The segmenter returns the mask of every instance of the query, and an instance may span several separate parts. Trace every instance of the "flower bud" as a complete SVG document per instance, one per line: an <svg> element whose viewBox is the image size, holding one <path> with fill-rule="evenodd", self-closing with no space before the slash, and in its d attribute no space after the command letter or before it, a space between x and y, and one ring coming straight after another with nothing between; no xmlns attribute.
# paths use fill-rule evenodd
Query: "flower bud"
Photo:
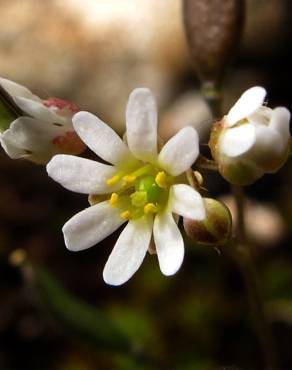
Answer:
<svg viewBox="0 0 292 370"><path fill-rule="evenodd" d="M27 159L35 163L44 164L48 162L54 154L79 154L85 149L85 145L81 140L74 130L72 122L72 116L80 110L75 104L58 98L51 98L44 101L23 86L8 80L0 78L0 107L1 111L0 120L0 128L3 127L0 137L1 145L11 159L23 158ZM2 104L4 109L4 114L2 114Z"/></svg>
<svg viewBox="0 0 292 370"><path fill-rule="evenodd" d="M227 242L230 237L232 229L232 220L231 215L229 210L223 203L211 198L203 198L206 210L206 218L201 221L196 221L186 218L183 219L184 228L188 237L192 240L196 242L204 245L215 246L217 247L223 245Z"/></svg>
<svg viewBox="0 0 292 370"><path fill-rule="evenodd" d="M239 0L227 0L223 1L219 0L184 0L183 4L185 29L193 63L196 71L201 80L216 80L222 76L222 72L233 55L235 49L238 45L243 23L243 16L244 12L243 1Z"/></svg>
<svg viewBox="0 0 292 370"><path fill-rule="evenodd" d="M290 134L289 127L290 113L285 107L278 107L274 109L269 108L263 104L266 94L265 88L256 86L246 91L223 119L215 124L212 130L209 145L213 156L218 165L219 171L224 178L232 184L243 185L247 185L251 184L266 173L274 173L283 165L289 156L290 146Z"/></svg>

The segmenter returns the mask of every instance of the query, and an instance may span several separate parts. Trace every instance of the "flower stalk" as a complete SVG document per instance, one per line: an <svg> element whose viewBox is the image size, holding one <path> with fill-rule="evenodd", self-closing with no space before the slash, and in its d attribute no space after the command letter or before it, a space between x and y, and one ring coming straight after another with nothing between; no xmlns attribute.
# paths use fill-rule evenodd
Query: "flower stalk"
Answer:
<svg viewBox="0 0 292 370"><path fill-rule="evenodd" d="M264 307L264 303L261 296L258 279L257 272L252 259L250 245L247 240L244 213L244 194L242 186L233 186L233 193L235 198L237 210L237 224L236 247L233 252L235 260L242 275L245 285L246 291L254 326L262 352L265 363L265 370L275 370L279 369L278 364L274 340Z"/></svg>

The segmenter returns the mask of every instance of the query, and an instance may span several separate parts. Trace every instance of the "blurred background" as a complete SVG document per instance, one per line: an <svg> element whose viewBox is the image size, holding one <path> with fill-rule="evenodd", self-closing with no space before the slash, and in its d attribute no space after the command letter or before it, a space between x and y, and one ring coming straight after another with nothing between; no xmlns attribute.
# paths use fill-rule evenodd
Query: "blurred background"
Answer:
<svg viewBox="0 0 292 370"><path fill-rule="evenodd" d="M0 156L0 369L87 370L136 370L177 369L181 370L242 369L250 370L263 368L260 349L252 326L242 280L237 270L224 252L219 255L214 249L186 243L186 254L182 269L172 278L161 276L156 256L148 255L138 273L124 286L116 288L108 286L102 281L102 269L119 233L112 235L96 247L77 253L68 252L64 245L61 228L64 222L88 204L85 196L69 192L48 178L43 167L19 160L10 160L1 149ZM0 75L24 85L44 99L53 96L74 101L81 109L92 111L123 135L125 125L124 112L129 93L136 87L147 86L154 92L158 103L160 121L159 134L164 139L170 138L182 125L192 125L198 129L203 145L207 143L212 120L211 112L201 94L198 77L192 68L182 20L181 0L53 0L46 2L35 0L0 0ZM253 241L260 282L280 354L282 369L292 370L292 245L292 164L291 160L276 175L266 176L248 188L248 232ZM256 84L264 85L269 92L268 101L271 106L283 105L292 110L291 79L291 38L292 4L289 0L247 0L242 38L232 64L225 76L223 87L223 113L227 111L245 89ZM203 173L208 194L220 198L233 210L229 187L217 174ZM14 253L19 248L26 252L28 263L22 268L14 266L21 256Z"/></svg>

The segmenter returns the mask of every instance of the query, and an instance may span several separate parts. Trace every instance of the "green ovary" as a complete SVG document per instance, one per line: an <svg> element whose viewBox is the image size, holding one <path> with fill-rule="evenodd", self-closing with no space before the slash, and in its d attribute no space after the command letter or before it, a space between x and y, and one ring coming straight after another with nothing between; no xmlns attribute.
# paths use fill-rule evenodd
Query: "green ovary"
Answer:
<svg viewBox="0 0 292 370"><path fill-rule="evenodd" d="M119 191L111 194L109 202L112 207L119 207L122 211L120 214L123 219L136 219L145 215L157 213L159 211L164 208L167 203L169 192L169 188L173 181L173 177L168 175L164 172L151 165L145 165L130 173L118 173L111 178L107 180L107 184L111 186L122 179L123 185Z"/></svg>

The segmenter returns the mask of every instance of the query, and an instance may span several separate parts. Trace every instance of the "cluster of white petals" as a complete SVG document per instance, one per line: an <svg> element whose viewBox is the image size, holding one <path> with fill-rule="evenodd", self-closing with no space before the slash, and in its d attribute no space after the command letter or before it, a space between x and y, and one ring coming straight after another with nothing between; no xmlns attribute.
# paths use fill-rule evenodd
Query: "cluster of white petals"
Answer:
<svg viewBox="0 0 292 370"><path fill-rule="evenodd" d="M108 164L69 155L55 155L47 166L48 175L65 188L76 192L94 195L99 201L72 217L63 227L65 243L68 249L75 251L86 249L98 243L127 222L114 247L104 268L103 275L105 282L112 285L120 285L130 279L140 266L150 246L154 241L161 272L166 275L172 275L180 268L184 255L184 242L173 213L195 220L203 220L206 214L204 202L200 194L186 183L185 173L195 161L199 153L198 133L191 127L183 128L165 144L159 152L157 142L157 110L154 98L147 88L134 89L129 98L126 114L126 143L107 125L89 112L79 112L73 116L73 125L78 135L90 149Z"/></svg>
<svg viewBox="0 0 292 370"><path fill-rule="evenodd" d="M266 90L262 87L256 86L247 90L243 94L225 117L223 130L219 140L218 151L222 161L230 160L228 162L233 164L240 163L246 165L255 170L257 179L265 173L272 173L278 170L283 164L287 158L289 153L290 132L289 128L290 112L284 107L279 107L272 109L263 104L266 96Z"/></svg>
<svg viewBox="0 0 292 370"><path fill-rule="evenodd" d="M3 148L11 159L24 158L29 159L37 163L47 163L52 156L57 153L70 152L76 154L81 152L84 147L73 130L72 119L73 114L77 112L78 108L73 104L60 99L54 98L46 100L42 100L25 87L12 81L0 77L0 84L11 97L23 113L23 116L18 117L11 123L9 128L0 135L0 141Z"/></svg>

